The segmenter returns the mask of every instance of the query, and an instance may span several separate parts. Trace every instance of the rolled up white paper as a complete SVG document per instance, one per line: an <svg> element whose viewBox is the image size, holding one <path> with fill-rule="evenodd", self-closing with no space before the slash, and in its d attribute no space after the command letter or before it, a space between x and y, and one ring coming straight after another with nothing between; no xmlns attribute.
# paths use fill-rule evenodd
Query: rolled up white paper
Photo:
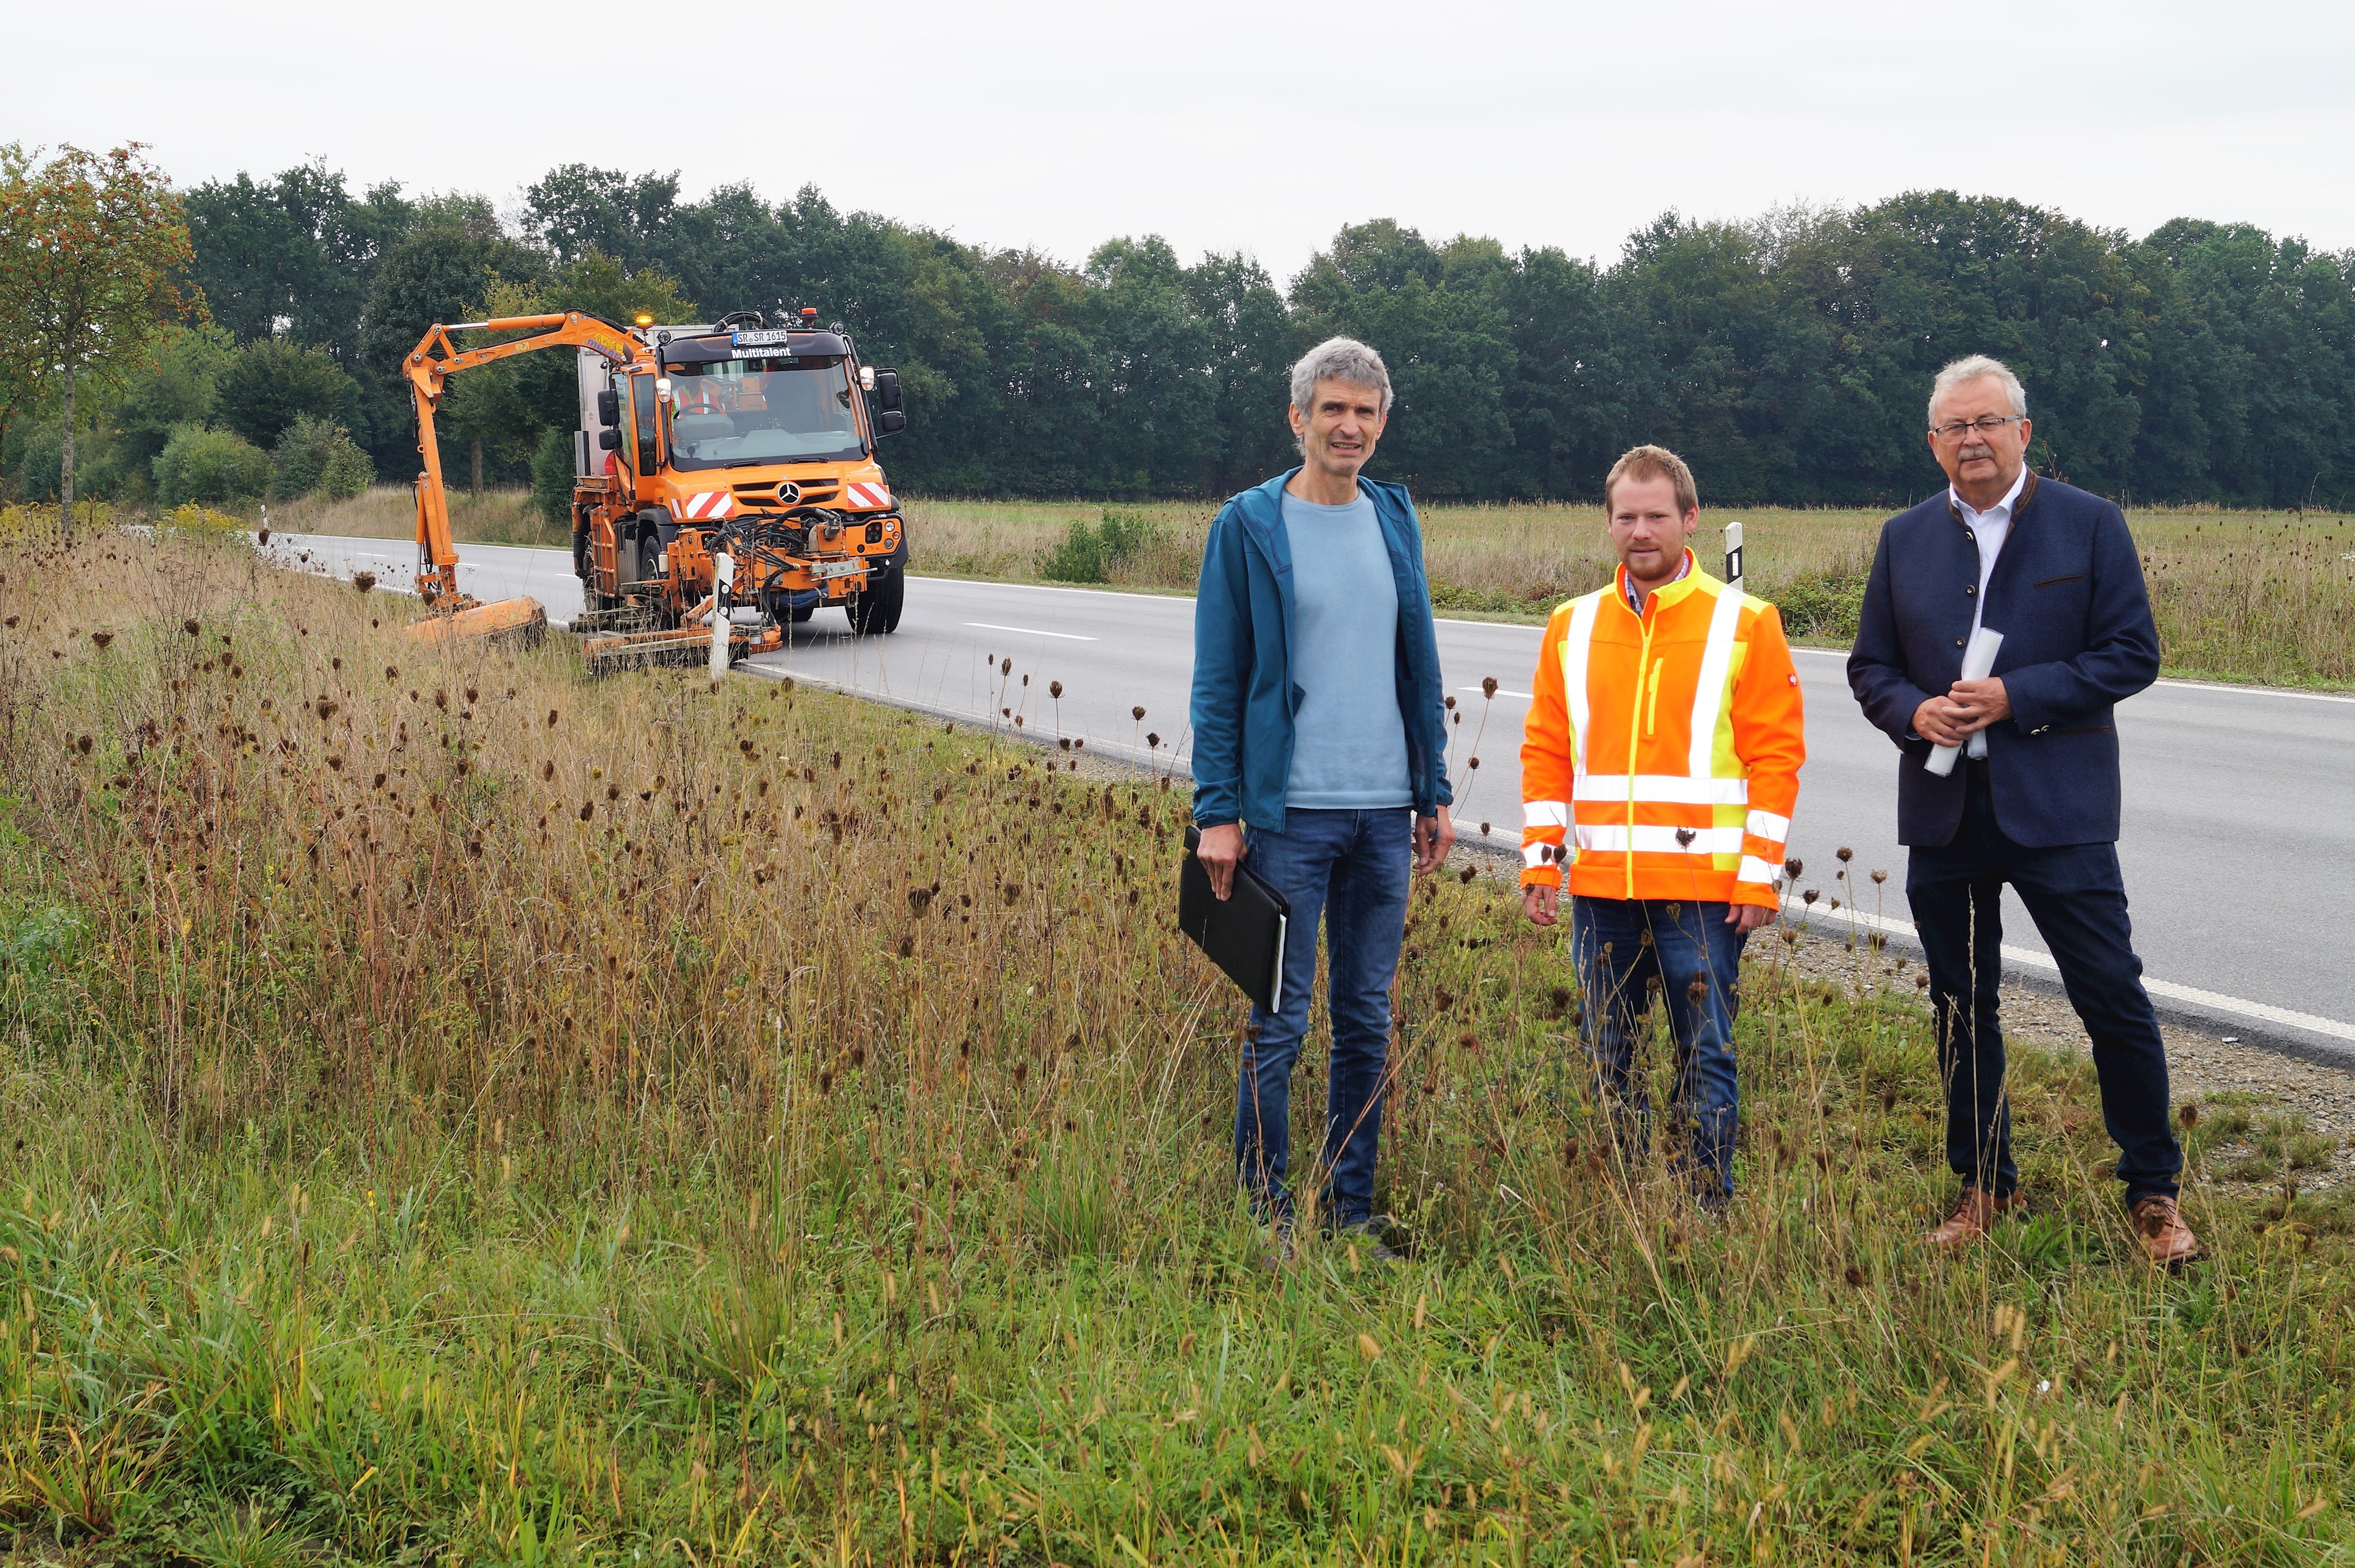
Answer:
<svg viewBox="0 0 2355 1568"><path fill-rule="evenodd" d="M1989 676L2003 640L2003 635L1981 624L1975 632L1963 658L1960 678L1968 681L1982 680ZM1950 774L1963 748L1958 745L1935 745L1924 766L1932 773L1943 777Z"/></svg>

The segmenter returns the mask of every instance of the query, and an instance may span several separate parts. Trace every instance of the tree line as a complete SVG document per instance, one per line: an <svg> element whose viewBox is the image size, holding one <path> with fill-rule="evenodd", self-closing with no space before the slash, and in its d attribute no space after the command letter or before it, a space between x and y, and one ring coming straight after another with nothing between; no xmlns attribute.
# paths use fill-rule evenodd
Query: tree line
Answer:
<svg viewBox="0 0 2355 1568"><path fill-rule="evenodd" d="M354 193L342 175L316 163L178 193L188 253L171 269L196 310L81 414L91 487L146 496L173 440L271 449L302 421L313 450L336 432L388 478L415 472L414 437L398 365L428 324L563 307L677 320L808 304L853 331L868 360L900 370L912 428L886 455L903 488L984 496L1220 495L1288 464L1285 368L1309 344L1338 331L1373 343L1391 365L1399 405L1375 468L1435 498L1593 498L1614 455L1642 440L1681 451L1713 502L1900 507L1942 482L1923 446L1924 395L1938 365L1972 351L2008 358L2029 387L2040 470L2127 499L2274 507L2355 506L2355 256L2243 225L2180 219L2138 239L2011 199L1927 190L1855 208L1784 209L1746 223L1660 217L1606 264L1466 235L1438 242L1389 219L1348 226L1284 283L1243 252L1185 261L1159 237L1110 240L1076 266L836 206L813 188L775 205L741 185L684 199L677 176L563 166L531 186L506 220L479 195L410 196L391 183ZM569 366L545 356L460 379L443 414L461 477L564 492L575 413ZM0 431L0 469L27 495L56 488L66 432L54 394Z"/></svg>

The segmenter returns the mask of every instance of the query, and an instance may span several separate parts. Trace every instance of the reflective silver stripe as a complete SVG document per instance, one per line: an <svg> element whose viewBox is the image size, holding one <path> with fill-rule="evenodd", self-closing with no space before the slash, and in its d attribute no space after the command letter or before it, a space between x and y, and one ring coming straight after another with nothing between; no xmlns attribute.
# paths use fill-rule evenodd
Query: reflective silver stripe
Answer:
<svg viewBox="0 0 2355 1568"><path fill-rule="evenodd" d="M1747 815L1747 829L1752 835L1780 844L1787 839L1790 825L1789 817L1753 808Z"/></svg>
<svg viewBox="0 0 2355 1568"><path fill-rule="evenodd" d="M1629 848L1631 833L1635 851L1651 853L1689 853L1696 855L1739 854L1742 848L1743 830L1739 827L1681 829L1668 826L1638 825L1631 828L1623 824L1599 825L1578 824L1574 828L1576 846L1581 851L1624 852ZM1678 833L1691 833L1690 843L1679 843Z"/></svg>
<svg viewBox="0 0 2355 1568"><path fill-rule="evenodd" d="M1575 600L1564 636L1562 656L1565 701L1571 732L1572 767L1574 774L1584 773L1586 739L1589 717L1587 682L1590 645L1599 608L1606 589Z"/></svg>
<svg viewBox="0 0 2355 1568"><path fill-rule="evenodd" d="M1747 780L1656 774L1581 774L1574 783L1573 798L1580 801L1606 801L1623 805L1628 802L1705 805L1739 805L1747 804Z"/></svg>
<svg viewBox="0 0 2355 1568"><path fill-rule="evenodd" d="M1524 801L1524 828L1555 827L1567 827L1569 820L1569 808L1566 803L1556 801Z"/></svg>
<svg viewBox="0 0 2355 1568"><path fill-rule="evenodd" d="M1737 875L1738 881L1771 884L1777 874L1777 869L1756 858L1745 855L1741 861Z"/></svg>
<svg viewBox="0 0 2355 1568"><path fill-rule="evenodd" d="M1710 777L1714 772L1716 731L1723 707L1731 656L1744 597L1738 590L1721 588L1710 621L1695 694L1691 720L1689 772L1696 777Z"/></svg>

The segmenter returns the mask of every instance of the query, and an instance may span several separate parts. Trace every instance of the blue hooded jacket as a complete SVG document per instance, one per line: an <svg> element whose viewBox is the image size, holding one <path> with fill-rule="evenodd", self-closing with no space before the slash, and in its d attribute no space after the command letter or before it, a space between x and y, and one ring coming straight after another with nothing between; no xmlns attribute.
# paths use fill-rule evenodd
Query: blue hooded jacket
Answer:
<svg viewBox="0 0 2355 1568"><path fill-rule="evenodd" d="M1296 468L1231 498L1209 531L1197 594L1191 716L1194 822L1204 827L1242 821L1265 831L1283 832L1295 734L1294 717L1307 695L1291 677L1289 653L1295 635L1295 582L1281 496ZM1453 799L1444 767L1446 742L1442 680L1417 517L1404 486L1359 479L1359 491L1371 500L1391 561L1397 591L1396 687L1399 709L1405 721L1410 788L1416 816L1427 817Z"/></svg>

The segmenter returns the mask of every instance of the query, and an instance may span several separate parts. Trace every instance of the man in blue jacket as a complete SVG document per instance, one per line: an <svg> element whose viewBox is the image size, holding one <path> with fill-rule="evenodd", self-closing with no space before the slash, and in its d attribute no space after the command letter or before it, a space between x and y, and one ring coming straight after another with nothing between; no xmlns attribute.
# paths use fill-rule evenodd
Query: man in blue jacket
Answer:
<svg viewBox="0 0 2355 1568"><path fill-rule="evenodd" d="M1242 1054L1234 1137L1236 1170L1257 1214L1275 1227L1274 1263L1289 1253L1294 1209L1288 1184L1290 1075L1307 1026L1320 914L1329 951L1328 1003L1333 1041L1322 1157L1324 1220L1386 1258L1372 1205L1391 1016L1389 996L1402 941L1411 872L1438 867L1451 845L1443 690L1417 517L1404 487L1362 479L1392 402L1382 358L1364 344L1338 336L1314 348L1293 368L1289 415L1303 465L1230 499L1210 528L1198 591L1191 717L1199 857L1222 900L1243 857L1290 901L1292 940L1285 950L1279 1013L1253 1008Z"/></svg>
<svg viewBox="0 0 2355 1568"><path fill-rule="evenodd" d="M1965 1185L1955 1210L1928 1238L1939 1248L1963 1247L2024 1206L2012 1157L1998 1009L2001 888L2012 884L2044 937L2092 1043L2107 1131L2121 1151L2116 1170L2147 1254L2170 1266L2197 1255L2198 1244L2176 1205L2181 1154L2171 1129L2165 1048L2134 949L2117 855L2122 789L2114 705L2150 685L2160 667L2158 637L2137 551L2117 506L2026 470L2030 425L2019 380L1998 360L1975 356L1945 367L1929 404L1930 448L1950 478L1950 488L1885 524L1869 581L1848 674L1865 715L1900 746L1900 839L1910 847L1906 892L1924 946L1939 1061L1947 1099L1946 1157ZM2004 637L1991 676L1960 680L1965 648L1982 625ZM1963 749L1944 777L1924 766L1938 744Z"/></svg>

